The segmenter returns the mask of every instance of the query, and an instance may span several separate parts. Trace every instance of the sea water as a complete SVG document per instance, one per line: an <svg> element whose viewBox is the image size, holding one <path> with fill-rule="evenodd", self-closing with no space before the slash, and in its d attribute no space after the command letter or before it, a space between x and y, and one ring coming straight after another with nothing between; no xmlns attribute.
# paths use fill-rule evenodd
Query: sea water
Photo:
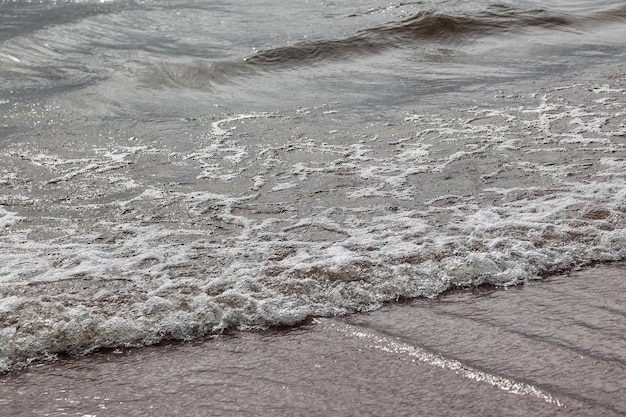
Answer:
<svg viewBox="0 0 626 417"><path fill-rule="evenodd" d="M8 371L62 354L85 354L104 347L142 346L173 339L186 340L231 329L246 330L295 325L313 317L372 310L389 301L414 297L434 297L451 288L487 284L510 286L593 263L626 258L626 9L623 2L443 1L262 1L0 1L0 371Z"/></svg>

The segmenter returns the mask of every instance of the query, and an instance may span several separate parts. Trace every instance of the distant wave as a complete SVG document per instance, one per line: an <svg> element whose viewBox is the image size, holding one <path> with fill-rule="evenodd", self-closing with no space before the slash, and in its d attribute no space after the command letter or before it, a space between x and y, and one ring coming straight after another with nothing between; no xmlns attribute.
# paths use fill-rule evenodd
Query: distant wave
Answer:
<svg viewBox="0 0 626 417"><path fill-rule="evenodd" d="M561 28L570 26L575 19L541 10L520 10L504 6L497 6L485 12L472 15L464 14L456 15L430 11L424 11L398 22L394 22L360 31L350 36L338 39L326 39L296 43L260 51L239 61L229 61L207 62L200 59L190 63L156 63L146 78L146 86L153 88L164 87L202 89L227 82L234 78L254 75L260 72L323 64L329 61L351 59L382 52L390 49L421 45L427 42L434 43L458 44L477 37L529 27L538 27Z"/></svg>
<svg viewBox="0 0 626 417"><path fill-rule="evenodd" d="M308 64L329 59L346 58L380 51L392 48L410 46L422 41L446 43L458 43L477 37L532 27L565 28L571 26L577 19L543 10L520 10L505 6L494 6L487 11L473 15L457 15L426 11L418 13L402 21L368 29L342 39L307 42L262 51L245 59L246 63L262 66L282 66Z"/></svg>
<svg viewBox="0 0 626 417"><path fill-rule="evenodd" d="M539 28L577 31L590 22L623 20L626 16L626 6L588 16L578 16L540 9L520 9L502 5L495 5L482 12L457 14L434 11L422 11L406 19L363 30L345 38L309 41L263 50L239 61L204 62L200 60L190 63L158 63L149 75L147 85L151 87L163 86L200 89L223 83L238 77L255 75L260 72L276 70L286 70L297 67L319 65L329 61L353 59L395 48L404 48L435 43L453 46L468 42L480 37Z"/></svg>

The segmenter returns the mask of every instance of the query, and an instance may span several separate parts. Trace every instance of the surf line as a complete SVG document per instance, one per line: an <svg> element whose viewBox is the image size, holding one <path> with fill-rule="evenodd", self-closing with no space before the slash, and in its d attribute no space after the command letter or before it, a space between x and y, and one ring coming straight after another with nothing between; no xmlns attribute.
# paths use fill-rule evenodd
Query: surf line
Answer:
<svg viewBox="0 0 626 417"><path fill-rule="evenodd" d="M349 337L353 337L370 342L369 347L385 352L399 355L434 366L452 371L465 378L480 382L486 383L511 394L532 396L543 400L548 403L557 405L559 407L566 407L561 401L550 394L528 384L508 379L469 367L456 360L446 358L440 355L429 352L412 345L395 340L390 337L383 336L370 331L364 331L358 327L347 324L330 322L326 319L316 319L315 322L321 324L327 328L341 333Z"/></svg>

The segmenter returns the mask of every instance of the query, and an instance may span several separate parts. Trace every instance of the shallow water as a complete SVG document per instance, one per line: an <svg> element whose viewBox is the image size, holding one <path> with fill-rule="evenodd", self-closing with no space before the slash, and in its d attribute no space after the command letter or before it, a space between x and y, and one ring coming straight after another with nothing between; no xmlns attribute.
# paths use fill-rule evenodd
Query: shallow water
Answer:
<svg viewBox="0 0 626 417"><path fill-rule="evenodd" d="M376 2L294 3L269 1L253 6L226 1L110 2L0 2L0 324L0 370L10 370L63 353L84 354L102 347L139 346L171 339L185 340L229 329L254 329L296 324L308 318L376 309L387 301L410 297L434 297L449 288L484 284L512 285L595 262L620 260L626 256L625 61L626 10L621 2L509 3L437 1L394 4Z"/></svg>
<svg viewBox="0 0 626 417"><path fill-rule="evenodd" d="M483 287L476 290L447 293L436 300L419 299L406 304L390 303L379 311L340 318L320 319L291 330L256 332L236 332L203 340L137 349L120 349L83 358L69 358L50 364L41 364L0 378L0 411L10 416L139 416L148 414L198 416L247 415L308 416L341 415L409 416L465 416L486 415L509 416L618 416L626 413L626 401L622 395L626 383L623 294L625 270L623 264L595 268L503 290Z"/></svg>

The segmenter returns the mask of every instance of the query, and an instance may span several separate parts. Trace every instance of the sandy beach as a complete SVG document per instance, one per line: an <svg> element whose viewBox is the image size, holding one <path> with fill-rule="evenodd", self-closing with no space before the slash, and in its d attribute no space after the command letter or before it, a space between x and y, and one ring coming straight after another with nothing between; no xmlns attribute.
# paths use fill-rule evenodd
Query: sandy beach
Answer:
<svg viewBox="0 0 626 417"><path fill-rule="evenodd" d="M224 416L264 415L281 416L420 416L617 416L626 414L626 349L623 293L626 289L626 265L620 263L599 266L507 289L485 288L448 293L435 300L420 299L391 304L378 311L337 318L321 318L294 329L230 334L199 341L109 352L33 366L23 371L3 376L0 382L0 416Z"/></svg>
<svg viewBox="0 0 626 417"><path fill-rule="evenodd" d="M553 416L604 417L626 416L626 1L460 1L397 2L144 0L0 0L0 417L253 416Z"/></svg>

